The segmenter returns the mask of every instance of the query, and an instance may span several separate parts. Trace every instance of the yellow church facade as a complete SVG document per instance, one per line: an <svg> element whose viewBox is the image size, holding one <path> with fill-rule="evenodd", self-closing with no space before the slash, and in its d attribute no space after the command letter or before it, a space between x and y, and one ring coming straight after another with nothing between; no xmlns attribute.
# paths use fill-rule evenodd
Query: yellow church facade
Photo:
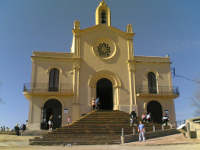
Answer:
<svg viewBox="0 0 200 150"><path fill-rule="evenodd" d="M72 45L70 53L48 52L39 52L34 51L31 58L32 62L32 75L30 84L25 84L23 93L29 101L29 109L28 130L48 129L48 118L53 114L54 129L68 124L67 117L70 116L73 122L82 116L92 111L92 98L100 97L100 110L107 109L118 110L130 113L134 109L140 118L143 113L147 113L151 112L152 118L155 122L160 122L166 110L170 117L170 122L175 123L176 119L175 116L174 99L179 96L178 87L172 87L171 69L170 66L171 64L169 56L164 57L138 56L134 56L134 48L133 39L134 35L132 25L128 24L125 32L111 26L111 22L110 9L103 0L96 9L96 25L84 29L80 29L80 22L76 20L74 24Z"/></svg>

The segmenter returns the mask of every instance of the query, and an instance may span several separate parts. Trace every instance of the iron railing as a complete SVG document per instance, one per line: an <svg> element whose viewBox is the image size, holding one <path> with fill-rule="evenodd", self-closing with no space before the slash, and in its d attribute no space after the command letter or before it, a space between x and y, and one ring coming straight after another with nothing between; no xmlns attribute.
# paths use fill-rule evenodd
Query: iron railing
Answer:
<svg viewBox="0 0 200 150"><path fill-rule="evenodd" d="M169 86L164 86L150 87L142 85L140 85L136 87L136 93L139 94L150 94L165 95L179 95L179 87Z"/></svg>
<svg viewBox="0 0 200 150"><path fill-rule="evenodd" d="M67 94L65 93L72 94L73 94L73 89L74 89L72 84L59 84L56 86L49 86L49 84L47 83L26 83L25 85L24 83L23 92L36 93L51 93L53 92Z"/></svg>
<svg viewBox="0 0 200 150"><path fill-rule="evenodd" d="M176 121L176 125L177 127L181 125L186 123L186 120L178 120L180 121Z"/></svg>

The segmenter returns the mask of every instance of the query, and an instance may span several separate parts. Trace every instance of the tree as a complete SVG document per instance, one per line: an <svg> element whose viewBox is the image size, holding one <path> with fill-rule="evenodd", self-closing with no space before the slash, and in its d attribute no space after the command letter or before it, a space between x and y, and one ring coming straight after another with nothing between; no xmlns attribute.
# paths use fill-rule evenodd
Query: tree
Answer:
<svg viewBox="0 0 200 150"><path fill-rule="evenodd" d="M200 116L200 80L198 79L196 79L197 87L194 93L194 97L192 99L192 106L196 107L195 114L196 116Z"/></svg>

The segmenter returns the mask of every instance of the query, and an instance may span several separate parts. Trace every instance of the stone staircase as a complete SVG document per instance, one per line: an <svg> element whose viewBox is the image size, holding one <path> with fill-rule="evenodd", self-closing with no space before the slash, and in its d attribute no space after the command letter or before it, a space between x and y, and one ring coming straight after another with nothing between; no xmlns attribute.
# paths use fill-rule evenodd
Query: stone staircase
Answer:
<svg viewBox="0 0 200 150"><path fill-rule="evenodd" d="M36 137L35 139L29 139L30 145L61 145L65 144L65 145L69 144L74 145L89 145L112 144L120 144L121 142L120 138L122 133L122 127L124 132L125 133L122 134L127 135L133 134L133 128L135 128L135 132L137 133L137 125L131 126L130 125L130 115L127 113L121 111L115 110L103 110L97 111L95 110L80 118L74 122L67 126L62 127L52 131L40 137ZM160 124L155 124L149 123L151 124L145 124L146 130L146 132L149 132L153 130L153 125L155 126L156 130L161 130L161 127L162 128Z"/></svg>

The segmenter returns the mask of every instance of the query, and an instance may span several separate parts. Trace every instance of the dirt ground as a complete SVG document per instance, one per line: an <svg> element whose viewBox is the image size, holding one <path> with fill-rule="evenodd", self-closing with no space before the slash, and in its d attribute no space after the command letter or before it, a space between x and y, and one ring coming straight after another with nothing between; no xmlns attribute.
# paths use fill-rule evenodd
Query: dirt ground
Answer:
<svg viewBox="0 0 200 150"><path fill-rule="evenodd" d="M29 139L33 139L35 137L33 136L22 136L10 135L0 134L0 149L5 150L62 150L66 149L75 150L105 150L133 150L131 149L137 150L141 149L142 150L180 150L200 150L200 140L198 139L191 139L183 138L182 134L177 134L164 137L157 138L146 140L146 142L135 142L127 143L123 145L94 145L74 146L75 145L69 146L64 146L66 147L60 146L33 146L29 145Z"/></svg>

